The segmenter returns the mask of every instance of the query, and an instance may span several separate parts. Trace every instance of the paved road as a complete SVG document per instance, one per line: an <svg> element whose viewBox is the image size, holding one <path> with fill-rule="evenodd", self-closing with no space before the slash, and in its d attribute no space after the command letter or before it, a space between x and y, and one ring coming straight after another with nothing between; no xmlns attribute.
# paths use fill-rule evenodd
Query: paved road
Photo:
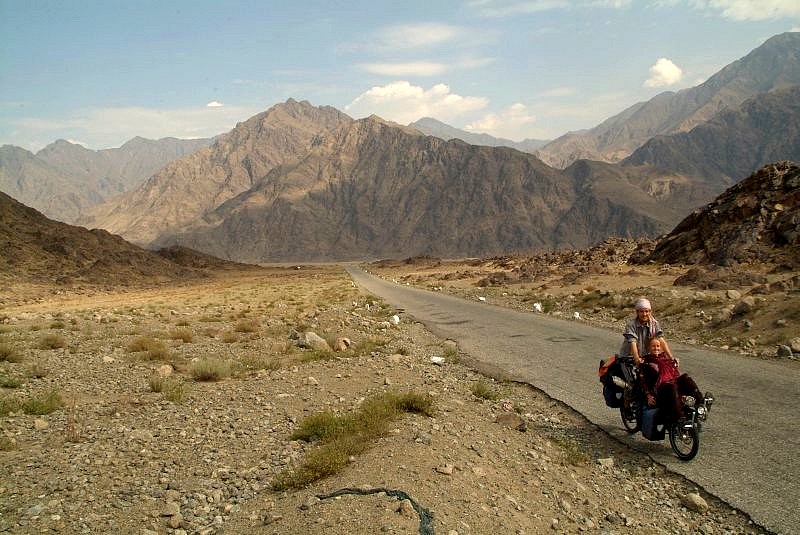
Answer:
<svg viewBox="0 0 800 535"><path fill-rule="evenodd" d="M599 360L619 350L621 334L589 326L577 321L566 321L543 315L521 312L387 282L355 268L347 270L358 285L420 321L437 336L456 340L461 350L475 360L499 367L516 379L529 383L570 406L619 439L652 456L654 460L687 477L706 490L746 513L759 524L776 533L800 533L800 399L800 369L793 364L746 358L734 354L710 351L669 341L670 346L681 359L681 367L695 378L702 389L712 391L717 399L701 437L700 453L692 462L681 462L674 457L667 441L649 443L638 434L632 437L623 431L618 411L605 407L596 373Z"/></svg>

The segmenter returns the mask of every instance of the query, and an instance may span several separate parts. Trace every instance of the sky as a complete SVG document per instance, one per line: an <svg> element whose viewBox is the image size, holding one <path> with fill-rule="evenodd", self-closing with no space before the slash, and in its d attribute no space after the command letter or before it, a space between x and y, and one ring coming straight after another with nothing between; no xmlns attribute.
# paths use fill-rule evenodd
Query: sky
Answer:
<svg viewBox="0 0 800 535"><path fill-rule="evenodd" d="M800 29L800 0L410 0L396 1L324 0L320 1L176 0L0 0L0 145L9 144L35 151L60 138L95 149L115 148L137 135L150 139L211 137L231 130L238 123L290 98L334 107L357 119L373 114L404 125L427 116L465 130L514 140L555 138L567 132L592 127L632 105L666 91L676 91L698 85L726 65L742 57L774 35Z"/></svg>

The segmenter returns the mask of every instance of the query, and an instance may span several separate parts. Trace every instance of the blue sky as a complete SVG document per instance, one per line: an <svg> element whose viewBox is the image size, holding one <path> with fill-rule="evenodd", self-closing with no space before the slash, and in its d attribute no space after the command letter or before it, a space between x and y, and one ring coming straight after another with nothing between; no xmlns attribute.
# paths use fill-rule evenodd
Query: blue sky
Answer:
<svg viewBox="0 0 800 535"><path fill-rule="evenodd" d="M61 137L97 149L119 146L132 137L207 137L225 132L247 118L289 98L335 107L356 118L374 114L404 124L429 115L459 128L517 140L525 138L551 139L571 130L589 128L639 101L646 100L665 90L678 90L697 85L727 64L743 56L772 36L787 31L800 31L800 0L595 0L333 1L234 1L0 0L0 144L12 144L34 151Z"/></svg>

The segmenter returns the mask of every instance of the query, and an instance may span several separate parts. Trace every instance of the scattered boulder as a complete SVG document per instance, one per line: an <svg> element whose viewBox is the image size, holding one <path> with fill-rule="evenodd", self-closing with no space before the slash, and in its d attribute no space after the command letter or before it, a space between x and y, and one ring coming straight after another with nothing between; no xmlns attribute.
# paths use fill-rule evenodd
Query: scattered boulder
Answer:
<svg viewBox="0 0 800 535"><path fill-rule="evenodd" d="M741 315L746 314L752 312L755 307L755 298L751 296L746 296L739 301L734 307L733 312L732 310L733 315Z"/></svg>
<svg viewBox="0 0 800 535"><path fill-rule="evenodd" d="M346 351L352 344L351 340L345 337L337 338L334 344L334 351L339 352Z"/></svg>
<svg viewBox="0 0 800 535"><path fill-rule="evenodd" d="M307 331L299 335L297 343L299 347L322 351L330 351L331 349L327 341L312 331Z"/></svg>
<svg viewBox="0 0 800 535"><path fill-rule="evenodd" d="M516 413L510 412L505 412L500 414L495 418L495 422L504 426L524 433L527 429L527 424L526 420Z"/></svg>

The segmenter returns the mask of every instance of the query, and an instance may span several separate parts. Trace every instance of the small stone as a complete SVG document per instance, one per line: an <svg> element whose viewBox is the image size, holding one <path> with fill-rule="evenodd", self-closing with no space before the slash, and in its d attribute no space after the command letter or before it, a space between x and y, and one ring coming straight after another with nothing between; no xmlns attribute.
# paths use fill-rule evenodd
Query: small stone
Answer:
<svg viewBox="0 0 800 535"><path fill-rule="evenodd" d="M509 428L524 432L527 430L527 423L524 418L513 412L506 412L496 416L495 422Z"/></svg>
<svg viewBox="0 0 800 535"><path fill-rule="evenodd" d="M161 512L161 516L174 516L180 514L180 507L178 503L174 502L168 502L165 507Z"/></svg>
<svg viewBox="0 0 800 535"><path fill-rule="evenodd" d="M107 356L103 356L102 361L105 364L109 364L115 362L115 360L113 357Z"/></svg>
<svg viewBox="0 0 800 535"><path fill-rule="evenodd" d="M337 338L334 344L334 351L338 352L345 351L350 347L352 343L350 339L345 337Z"/></svg>
<svg viewBox="0 0 800 535"><path fill-rule="evenodd" d="M452 475L454 470L454 466L451 464L445 464L437 467L436 470L439 473L445 475Z"/></svg>
<svg viewBox="0 0 800 535"><path fill-rule="evenodd" d="M709 507L707 503L699 494L695 493L690 493L681 497L681 502L686 508L699 513L704 513L708 511Z"/></svg>
<svg viewBox="0 0 800 535"><path fill-rule="evenodd" d="M413 505L410 500L404 498L400 503L396 510L402 516L408 518L413 518L417 516L416 510L414 509Z"/></svg>
<svg viewBox="0 0 800 535"><path fill-rule="evenodd" d="M263 525L269 525L282 519L282 515L278 514L271 513L267 513L264 517L263 521Z"/></svg>
<svg viewBox="0 0 800 535"><path fill-rule="evenodd" d="M735 306L733 310L734 315L746 314L752 311L755 307L755 298L752 296L746 296L739 301Z"/></svg>
<svg viewBox="0 0 800 535"><path fill-rule="evenodd" d="M300 507L301 510L307 510L316 505L320 503L322 501L316 496L310 496Z"/></svg>
<svg viewBox="0 0 800 535"><path fill-rule="evenodd" d="M726 291L726 297L729 299L734 300L739 299L743 296L742 295L740 291L734 289L730 289Z"/></svg>
<svg viewBox="0 0 800 535"><path fill-rule="evenodd" d="M167 524L170 528L175 529L180 528L183 522L183 518L181 514L177 513L178 514L173 515L168 519Z"/></svg>
<svg viewBox="0 0 800 535"><path fill-rule="evenodd" d="M49 428L49 423L46 421L42 419L36 418L34 421L34 428L37 430L44 430L48 428Z"/></svg>
<svg viewBox="0 0 800 535"><path fill-rule="evenodd" d="M305 379L304 383L307 385L312 386L319 386L319 382L315 377L311 376L310 376Z"/></svg>

